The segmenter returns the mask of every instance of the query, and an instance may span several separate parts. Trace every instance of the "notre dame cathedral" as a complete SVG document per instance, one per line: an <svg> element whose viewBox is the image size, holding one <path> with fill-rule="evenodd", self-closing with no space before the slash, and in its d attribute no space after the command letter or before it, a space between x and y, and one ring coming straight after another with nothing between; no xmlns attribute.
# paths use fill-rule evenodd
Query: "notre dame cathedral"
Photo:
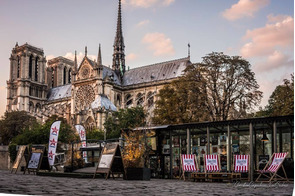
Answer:
<svg viewBox="0 0 295 196"><path fill-rule="evenodd" d="M78 67L76 55L74 61L60 56L47 61L44 55L43 49L35 47L26 43L20 46L16 44L12 51L10 59L10 75L7 84L7 111L17 110L22 111L26 111L39 120L43 122L52 115L57 115L65 118L71 124L81 124L88 128L96 127L102 129L106 116L111 112L123 108L134 107L140 105L144 108L147 114L147 123L151 126L151 119L153 112L156 95L163 86L180 76L187 65L191 63L189 56L181 59L173 60L140 67L134 69L126 70L125 59L125 47L122 30L121 7L121 0L119 0L117 27L113 48L113 59L111 68L103 65L100 46L98 53L96 62L91 60L87 57L87 48L85 48L85 56Z"/></svg>

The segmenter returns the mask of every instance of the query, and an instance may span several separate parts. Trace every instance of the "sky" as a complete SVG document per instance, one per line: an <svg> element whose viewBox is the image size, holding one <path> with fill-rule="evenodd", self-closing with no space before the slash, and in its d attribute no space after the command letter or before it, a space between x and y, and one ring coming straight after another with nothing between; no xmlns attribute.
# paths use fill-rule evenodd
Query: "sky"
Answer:
<svg viewBox="0 0 295 196"><path fill-rule="evenodd" d="M276 86L282 84L284 79L291 79L290 75L294 72L294 0L288 0L157 0L122 0L122 23L125 46L126 67L133 68L180 58L188 57L188 43L190 43L191 62L196 63L201 62L203 57L212 52L223 52L228 55L237 55L241 56L250 62L252 70L263 94L263 98L260 106L264 107ZM47 60L59 56L73 59L76 49L78 56L78 63L83 58L86 45L89 57L96 60L99 44L101 44L102 54L102 61L104 65L111 65L117 20L118 0L52 0L48 1L30 0L0 0L0 115L2 116L6 108L6 82L9 78L10 54L17 41L20 46L26 43L43 49Z"/></svg>

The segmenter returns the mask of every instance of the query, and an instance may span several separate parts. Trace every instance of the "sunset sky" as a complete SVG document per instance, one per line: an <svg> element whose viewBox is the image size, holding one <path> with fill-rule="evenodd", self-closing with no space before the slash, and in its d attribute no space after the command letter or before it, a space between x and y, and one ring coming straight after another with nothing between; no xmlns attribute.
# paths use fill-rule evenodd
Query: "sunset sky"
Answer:
<svg viewBox="0 0 295 196"><path fill-rule="evenodd" d="M261 90L264 94L261 106L265 106L269 97L277 85L281 84L284 78L290 79L290 74L294 73L294 0L288 0L144 0L122 0L122 12L123 32L125 44L126 66L132 68L174 59L186 57L188 53L188 42L191 47L191 61L195 63L200 62L205 55L212 52L223 52L229 55L239 55L248 60L251 64ZM48 1L30 0L0 0L0 64L1 68L0 77L0 116L4 114L6 103L6 82L9 78L9 59L12 49L17 41L21 45L27 42L32 45L43 49L48 60L54 57L61 56L73 59L75 49L79 55L78 62L84 55L84 47L88 46L88 56L96 59L99 43L102 48L102 60L104 65L111 65L116 25L118 4L118 0L87 0L83 1L67 0L52 0Z"/></svg>

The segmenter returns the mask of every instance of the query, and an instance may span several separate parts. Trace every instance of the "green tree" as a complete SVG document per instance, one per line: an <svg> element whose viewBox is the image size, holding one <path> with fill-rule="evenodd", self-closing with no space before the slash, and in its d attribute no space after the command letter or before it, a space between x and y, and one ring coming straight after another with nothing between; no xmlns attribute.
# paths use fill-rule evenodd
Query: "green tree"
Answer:
<svg viewBox="0 0 295 196"><path fill-rule="evenodd" d="M58 141L62 143L70 143L79 139L78 135L66 121L64 118L59 117L55 116L51 116L43 125L37 124L30 129L25 130L24 132L18 135L13 139L13 143L15 143L19 145L34 144L47 144L49 141L50 130L51 126L54 121L59 120L61 121L61 124L59 133L59 137Z"/></svg>
<svg viewBox="0 0 295 196"><path fill-rule="evenodd" d="M208 120L208 113L204 104L204 98L199 90L195 81L190 81L185 77L181 77L180 79L172 82L171 84L164 86L164 88L159 91L158 98L156 102L156 107L154 111L153 124L178 124L183 123L196 122Z"/></svg>
<svg viewBox="0 0 295 196"><path fill-rule="evenodd" d="M285 79L284 80L284 84L280 85L277 86L271 95L268 101L268 105L263 109L260 109L256 114L256 116L274 116L293 115L294 113L294 76L295 75L291 74L291 80Z"/></svg>
<svg viewBox="0 0 295 196"><path fill-rule="evenodd" d="M86 130L86 138L89 139L104 140L104 131L97 129L88 129L90 130Z"/></svg>
<svg viewBox="0 0 295 196"><path fill-rule="evenodd" d="M108 116L104 124L104 125L106 132L106 136L108 139L112 138L116 138L120 137L120 134L121 130L128 129L132 129L136 127L143 126L145 125L145 115L144 111L142 107L132 107L134 108L119 109L121 110L115 112Z"/></svg>
<svg viewBox="0 0 295 196"><path fill-rule="evenodd" d="M30 116L27 112L23 111L13 111L11 112L6 112L0 121L0 134L2 141L1 143L5 144L3 145L7 145L11 142L14 137L22 133L26 130L32 130L34 126L38 126L38 124L35 117Z"/></svg>
<svg viewBox="0 0 295 196"><path fill-rule="evenodd" d="M239 56L229 56L222 53L213 52L204 57L202 63L192 64L185 69L183 77L179 78L176 82L160 91L156 105L154 120L155 124L161 124L193 122L204 121L204 120L217 121L242 118L247 116L256 106L261 100L262 92L258 90L259 86L256 81L254 72L251 71L249 62Z"/></svg>

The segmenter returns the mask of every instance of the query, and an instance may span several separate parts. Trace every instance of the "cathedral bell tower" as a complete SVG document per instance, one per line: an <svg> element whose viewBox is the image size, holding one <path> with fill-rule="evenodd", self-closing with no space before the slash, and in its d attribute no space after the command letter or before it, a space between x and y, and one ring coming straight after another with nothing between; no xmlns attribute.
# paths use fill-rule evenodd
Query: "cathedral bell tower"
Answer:
<svg viewBox="0 0 295 196"><path fill-rule="evenodd" d="M43 49L35 47L26 43L20 47L17 43L12 50L10 61L10 76L7 82L7 106L6 111L14 111L12 110L27 111L32 115L41 118L41 111L43 103L46 101L47 88L47 84L45 83L46 71L45 72L46 64L46 60Z"/></svg>
<svg viewBox="0 0 295 196"><path fill-rule="evenodd" d="M125 55L124 51L125 47L124 42L122 28L121 6L121 0L119 0L118 13L117 25L116 36L114 42L113 49L114 47L113 60L112 69L115 70L116 74L120 77L121 81L126 70L125 65Z"/></svg>

